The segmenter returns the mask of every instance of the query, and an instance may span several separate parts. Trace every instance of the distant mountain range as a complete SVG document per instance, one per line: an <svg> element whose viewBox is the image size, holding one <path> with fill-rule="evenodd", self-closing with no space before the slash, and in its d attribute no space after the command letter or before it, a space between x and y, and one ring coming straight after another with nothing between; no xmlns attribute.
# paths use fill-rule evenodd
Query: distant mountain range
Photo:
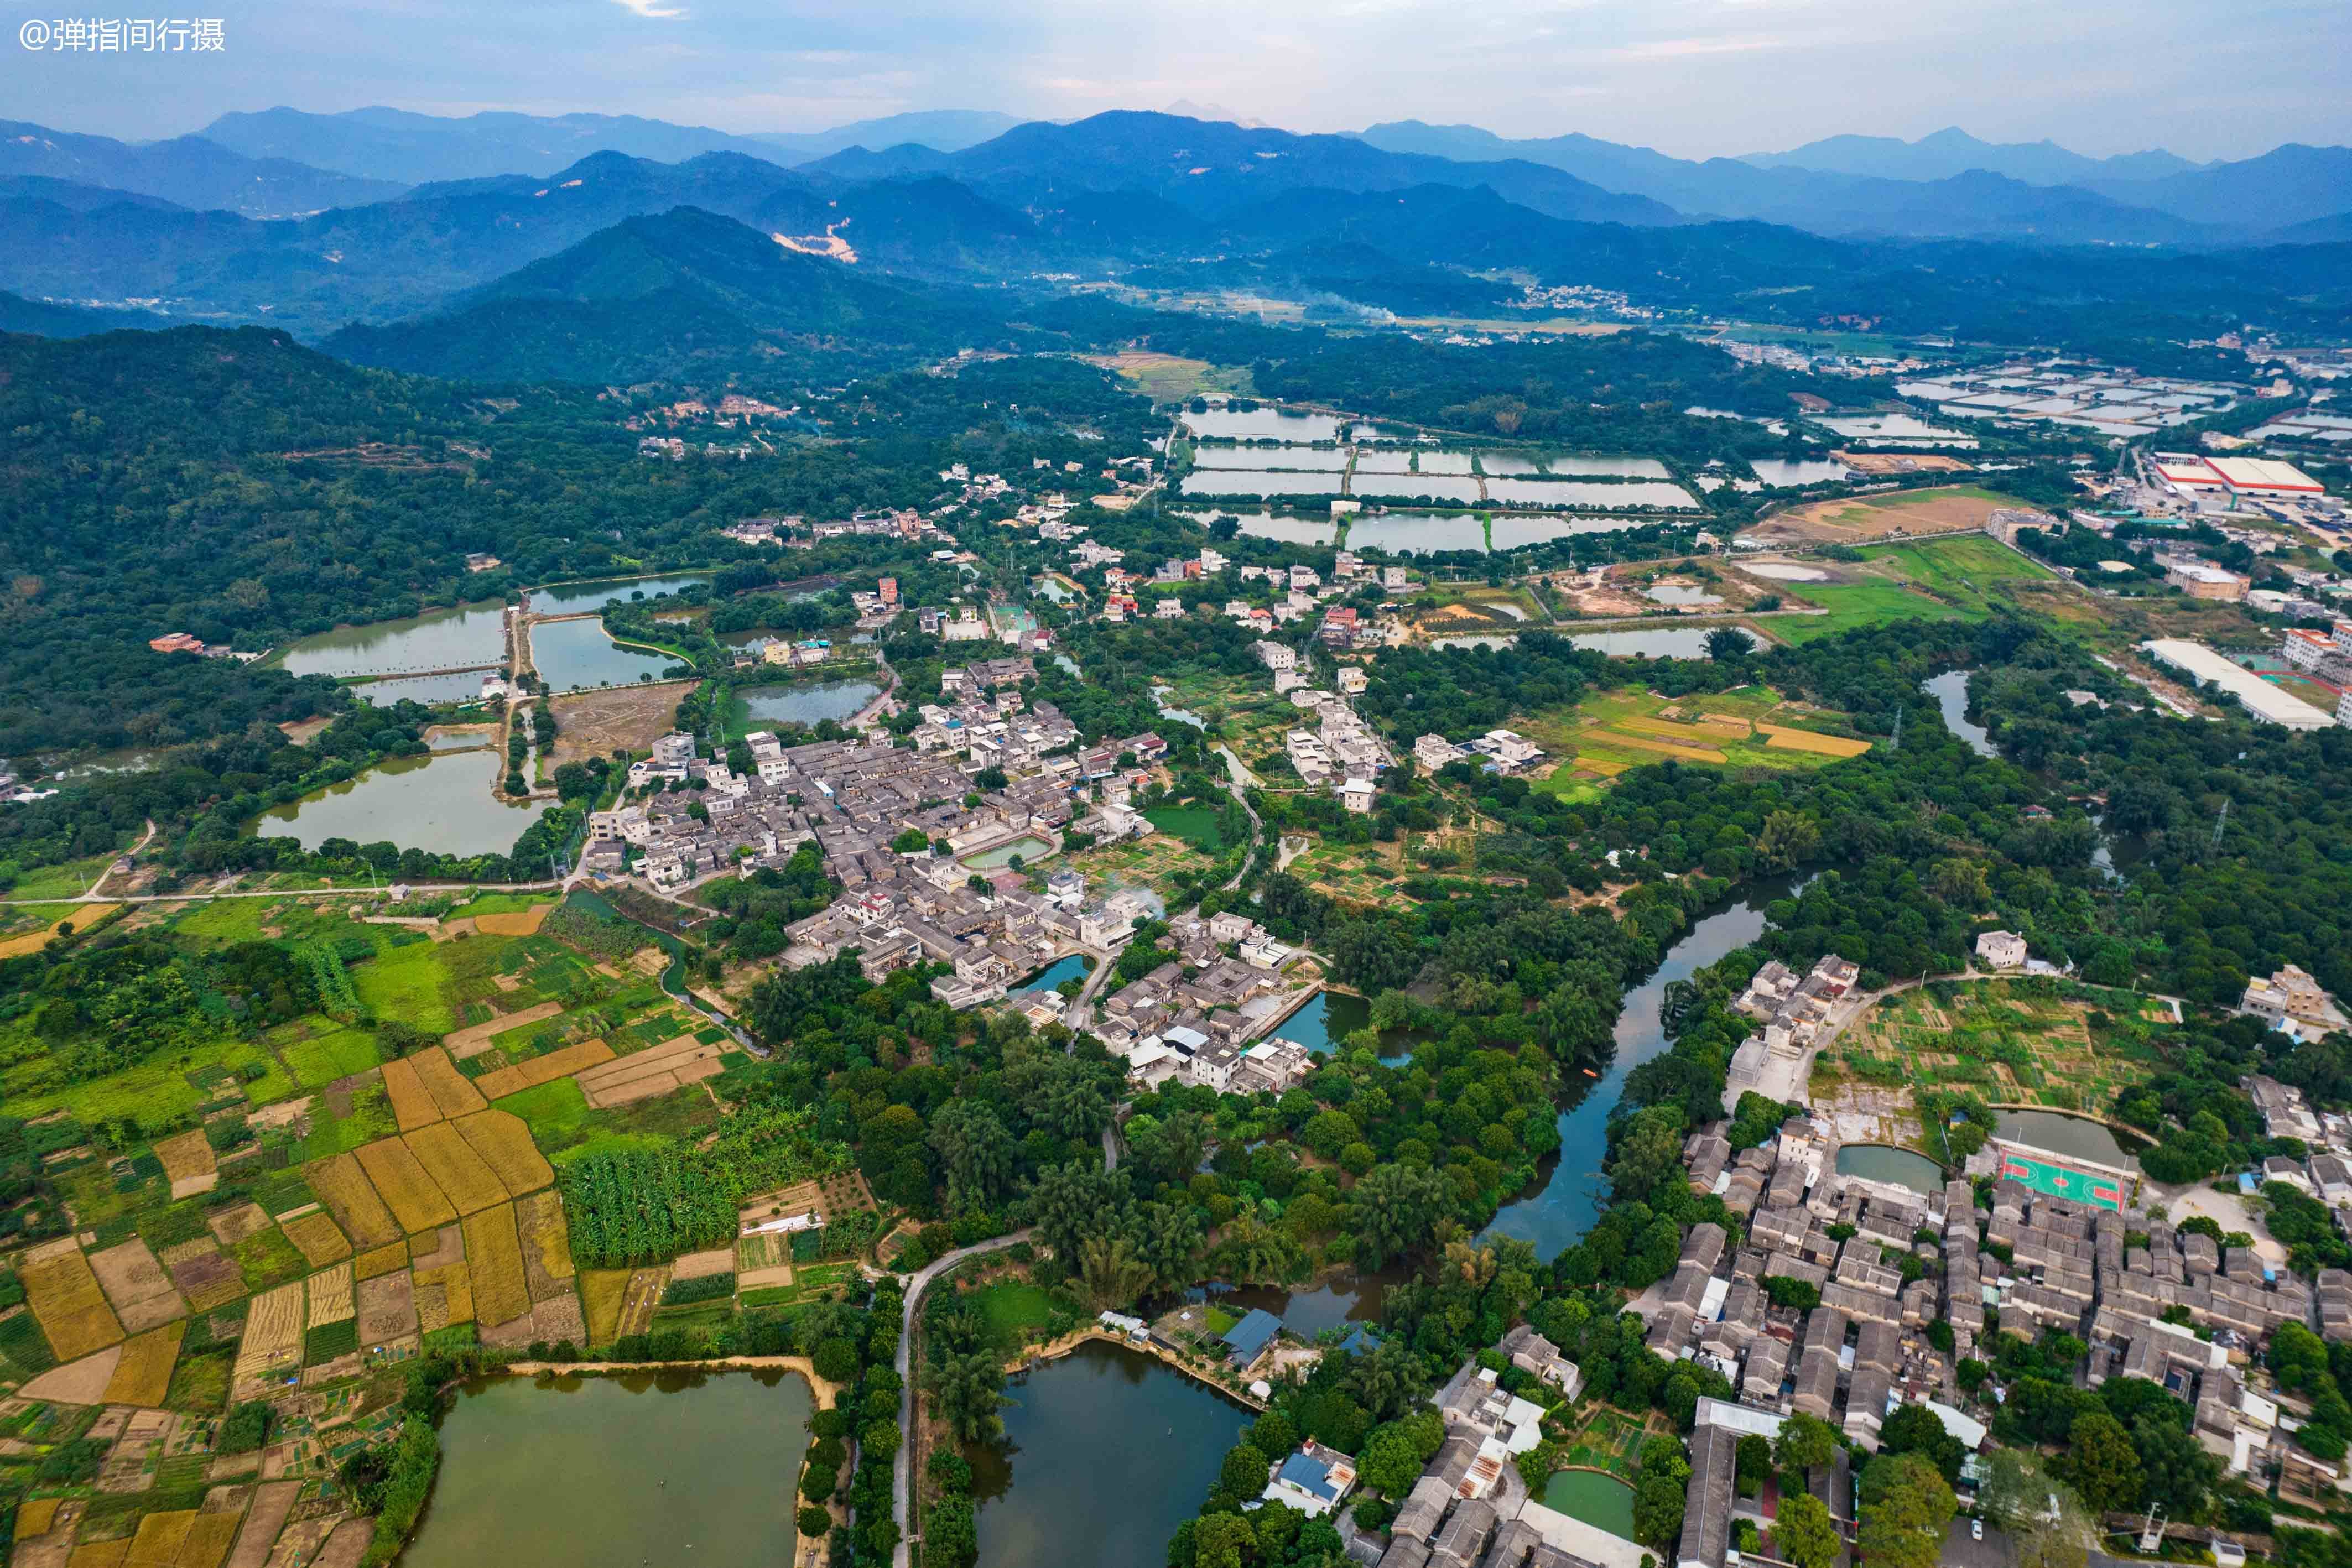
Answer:
<svg viewBox="0 0 2352 1568"><path fill-rule="evenodd" d="M217 208L253 217L284 216L382 201L400 193L402 184L332 172L280 157L251 157L196 135L136 145L104 137L58 131L26 122L0 121L0 178L27 176L51 179L161 198L184 207Z"/></svg>
<svg viewBox="0 0 2352 1568"><path fill-rule="evenodd" d="M791 165L854 147L915 143L943 151L956 151L998 135L1020 122L1014 116L990 111L935 110L856 122L817 133L771 132L741 135L631 116L572 114L553 117L488 111L463 118L436 117L382 107L320 115L281 107L257 112L225 114L198 134L250 158L286 158L361 177L412 184L512 174L545 175L600 151L674 162L713 152L730 152Z"/></svg>
<svg viewBox="0 0 2352 1568"><path fill-rule="evenodd" d="M847 145L802 163L758 139L609 117L293 115L229 116L215 127L262 157L195 137L142 146L20 126L0 142L0 287L21 297L15 318L42 330L37 305L152 304L175 319L270 322L316 340L352 326L338 344L378 361L491 374L496 364L690 363L707 342L774 344L824 333L824 319L884 324L894 310L928 343L933 321L966 320L975 283L1034 301L1070 275L1147 289L1222 287L1402 315L1489 314L1516 303L1523 282L1618 288L1646 304L1805 322L1838 315L1884 318L1906 329L2056 341L2073 312L2141 313L2130 332L2205 336L2266 300L2282 326L2328 331L2347 305L2352 212L2347 149L2285 147L2256 159L2089 184L2032 183L2010 171L1969 170L1920 180L1720 159L1694 162L1580 136L1510 142L1476 129L1393 122L1354 136L1307 135L1161 113L1110 112L1068 124L1028 122L964 146ZM672 160L597 151L541 172L509 168L399 186L268 156L291 135L334 157L330 131L404 173L548 152L547 137L730 142ZM622 256L658 250L702 285L590 288ZM991 116L874 122L952 142ZM2050 149L1992 148L2016 170L2068 172ZM467 360L459 328L512 335L518 349ZM830 277L902 292L865 302L816 288ZM276 213L341 188L362 198L290 218ZM678 316L656 329L625 317L656 296ZM1864 161L1843 142L1783 155ZM1949 136L1927 139L1947 162L1970 155ZM529 269L570 256L566 284ZM596 269L572 253L593 239L606 247ZM2140 154L2096 166L2156 167ZM821 324L796 327L788 298ZM893 342L874 324L847 336Z"/></svg>
<svg viewBox="0 0 2352 1568"><path fill-rule="evenodd" d="M1507 141L1474 126L1434 126L1411 120L1373 125L1359 135L1375 147L1463 161L1521 160L1552 166L1606 189L1650 196L1686 214L1761 219L1825 234L2021 239L2060 244L2117 244L2214 247L2267 239L2296 225L2352 212L2352 149L2286 146L2254 159L2200 167L2168 153L2142 153L2096 162L2048 143L1995 146L1951 131L1911 143L1885 139L1842 136L1781 154L1696 162L1576 134L1535 141Z"/></svg>
<svg viewBox="0 0 2352 1568"><path fill-rule="evenodd" d="M1955 126L1908 142L1895 138L1843 135L1818 140L1785 152L1748 154L1738 160L1760 167L1785 167L1895 180L1935 181L1978 171L1999 174L2030 184L2097 186L2103 182L2143 182L2204 167L2160 149L2095 160L2048 141L2004 144L1983 141Z"/></svg>

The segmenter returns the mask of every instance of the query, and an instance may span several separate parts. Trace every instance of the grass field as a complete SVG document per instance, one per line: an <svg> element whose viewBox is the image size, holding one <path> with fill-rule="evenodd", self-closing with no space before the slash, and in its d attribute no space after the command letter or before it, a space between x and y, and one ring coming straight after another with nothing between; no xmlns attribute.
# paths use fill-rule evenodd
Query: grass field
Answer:
<svg viewBox="0 0 2352 1568"><path fill-rule="evenodd" d="M1218 830L1218 812L1209 806L1194 805L1186 807L1158 807L1146 811L1145 816L1160 831L1170 834L1213 857L1225 847Z"/></svg>
<svg viewBox="0 0 2352 1568"><path fill-rule="evenodd" d="M1587 789L1633 767L1673 758L1701 765L1793 769L1817 767L1867 748L1867 743L1835 736L1843 716L1790 707L1778 691L1754 685L1677 701L1638 688L1594 693L1570 708L1550 710L1515 720L1516 726L1562 764L1535 787L1562 796Z"/></svg>
<svg viewBox="0 0 2352 1568"><path fill-rule="evenodd" d="M55 865L41 867L23 873L6 894L15 900L69 899L79 897L115 857L109 853Z"/></svg>
<svg viewBox="0 0 2352 1568"><path fill-rule="evenodd" d="M1818 617L1776 616L1769 624L1774 634L1798 643L1859 627L1905 619L1979 621L2009 605L2047 615L2061 607L2075 607L2075 596L2040 592L2060 582L2051 571L1986 536L1961 537L1868 548L1848 582L1786 584L1787 597L1817 603L1830 613ZM2033 601L2020 599L2021 588Z"/></svg>
<svg viewBox="0 0 2352 1568"><path fill-rule="evenodd" d="M1025 1342L1031 1330L1044 1328L1055 1312L1050 1296L1042 1288L1023 1282L1007 1281L990 1285L972 1293L971 1300L982 1313L992 1332L1012 1347Z"/></svg>
<svg viewBox="0 0 2352 1568"><path fill-rule="evenodd" d="M1217 392L1246 394L1253 389L1248 367L1222 368L1205 361L1143 350L1129 350L1109 355L1084 356L1088 362L1115 371L1123 381L1156 402L1186 401L1196 395Z"/></svg>

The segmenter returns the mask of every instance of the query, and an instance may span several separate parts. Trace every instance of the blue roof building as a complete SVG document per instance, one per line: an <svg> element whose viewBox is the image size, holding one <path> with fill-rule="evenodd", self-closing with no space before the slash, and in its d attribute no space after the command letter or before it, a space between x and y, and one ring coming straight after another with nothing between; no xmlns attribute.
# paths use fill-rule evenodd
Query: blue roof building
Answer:
<svg viewBox="0 0 2352 1568"><path fill-rule="evenodd" d="M1280 1462L1263 1495L1264 1500L1283 1502L1311 1518L1320 1517L1339 1507L1358 1479L1352 1460L1343 1454L1310 1440Z"/></svg>
<svg viewBox="0 0 2352 1568"><path fill-rule="evenodd" d="M1230 1362L1238 1369L1246 1369L1258 1359L1281 1327L1279 1319L1262 1309L1253 1309L1220 1337L1230 1348Z"/></svg>

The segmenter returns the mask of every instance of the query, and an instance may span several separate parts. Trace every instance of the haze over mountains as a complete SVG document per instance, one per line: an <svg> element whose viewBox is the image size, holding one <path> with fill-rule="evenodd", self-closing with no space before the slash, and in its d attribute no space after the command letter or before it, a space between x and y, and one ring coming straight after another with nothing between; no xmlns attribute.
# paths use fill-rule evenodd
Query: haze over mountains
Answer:
<svg viewBox="0 0 2352 1568"><path fill-rule="evenodd" d="M110 319L58 308L154 305L174 319L273 322L372 361L465 375L604 373L843 337L911 349L989 331L1076 277L1148 290L1234 289L1345 311L1478 315L1518 305L1523 285L1613 288L1647 306L1803 320L1864 315L1921 331L2033 330L2061 311L2111 308L2137 333L2211 331L2228 297L2270 302L2320 327L2351 286L2352 151L2287 146L2251 161L2200 166L2157 152L2092 161L2045 143L1998 146L1949 131L1912 143L1843 137L1777 154L1693 162L1580 135L1510 141L1477 129L1393 122L1353 135L1310 135L1162 113L1115 111L1063 125L961 111L895 118L802 137L744 136L621 116L482 114L456 120L377 109L329 117L276 110L221 118L205 135L137 145L21 124L0 128L0 318L64 335ZM982 307L973 288L1017 291Z"/></svg>

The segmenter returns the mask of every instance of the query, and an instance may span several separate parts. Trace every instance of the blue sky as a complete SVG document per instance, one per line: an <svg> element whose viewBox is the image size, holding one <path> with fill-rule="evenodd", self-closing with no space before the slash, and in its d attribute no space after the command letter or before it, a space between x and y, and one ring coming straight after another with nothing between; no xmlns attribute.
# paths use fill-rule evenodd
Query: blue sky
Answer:
<svg viewBox="0 0 2352 1568"><path fill-rule="evenodd" d="M634 113L735 131L805 130L916 108L984 108L1045 119L1190 100L1297 130L1345 130L1392 118L1472 122L1515 137L1579 131L1693 157L1781 149L1842 131L1916 137L1953 123L1994 141L2053 139L2095 155L2161 145L2196 159L2250 155L2283 141L2352 142L2352 6L2342 0L1641 0L1461 4L1459 0L1190 0L1173 6L1043 0L898 4L810 0L196 0L222 18L227 48L216 55L73 56L27 52L16 39L22 23L65 14L37 0L0 0L9 36L0 41L0 116L141 139L194 130L222 111L284 104L324 112L377 103L442 114L487 109Z"/></svg>

